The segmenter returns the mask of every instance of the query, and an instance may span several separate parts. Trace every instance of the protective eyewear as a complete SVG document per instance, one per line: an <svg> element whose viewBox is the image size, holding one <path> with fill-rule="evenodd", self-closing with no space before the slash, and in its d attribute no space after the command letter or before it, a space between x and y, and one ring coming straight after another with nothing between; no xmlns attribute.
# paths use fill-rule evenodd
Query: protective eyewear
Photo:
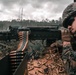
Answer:
<svg viewBox="0 0 76 75"><path fill-rule="evenodd" d="M75 17L71 17L67 22L67 26L71 26L75 19Z"/></svg>

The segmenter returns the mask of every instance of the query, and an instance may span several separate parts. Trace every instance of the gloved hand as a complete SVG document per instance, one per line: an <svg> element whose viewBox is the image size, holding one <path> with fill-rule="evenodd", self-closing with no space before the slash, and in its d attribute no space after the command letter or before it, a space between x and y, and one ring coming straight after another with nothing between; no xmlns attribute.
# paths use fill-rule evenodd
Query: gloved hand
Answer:
<svg viewBox="0 0 76 75"><path fill-rule="evenodd" d="M61 30L62 40L63 41L65 41L70 42L71 40L72 35L71 34L69 30L67 29L63 29L65 30Z"/></svg>
<svg viewBox="0 0 76 75"><path fill-rule="evenodd" d="M56 52L62 53L62 42L56 42L58 41L55 42L50 45L50 50L51 48L52 53L58 53Z"/></svg>

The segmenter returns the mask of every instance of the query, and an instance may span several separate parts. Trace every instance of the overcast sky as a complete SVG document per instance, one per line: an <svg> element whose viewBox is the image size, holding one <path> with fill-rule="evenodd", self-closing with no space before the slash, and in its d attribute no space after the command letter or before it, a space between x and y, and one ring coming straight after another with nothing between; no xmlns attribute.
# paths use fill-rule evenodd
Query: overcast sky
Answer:
<svg viewBox="0 0 76 75"><path fill-rule="evenodd" d="M23 16L22 17L22 18L28 20L26 19L35 20L42 20L45 19L43 20L47 19L51 20L52 19L59 19L57 18L61 17L63 11L67 5L73 2L73 0L0 0L0 20L6 20L19 19L20 17L21 11Z"/></svg>

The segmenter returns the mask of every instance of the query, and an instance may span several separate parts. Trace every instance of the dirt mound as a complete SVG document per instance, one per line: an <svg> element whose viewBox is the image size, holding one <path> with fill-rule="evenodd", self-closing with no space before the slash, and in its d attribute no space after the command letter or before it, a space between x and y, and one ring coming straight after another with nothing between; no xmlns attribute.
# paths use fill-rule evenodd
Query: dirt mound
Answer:
<svg viewBox="0 0 76 75"><path fill-rule="evenodd" d="M47 51L45 55L44 55L38 59L33 59L33 58L28 61L28 75L67 75L65 70L63 62L59 54L60 53L57 53L53 54L50 49L48 51L46 50Z"/></svg>

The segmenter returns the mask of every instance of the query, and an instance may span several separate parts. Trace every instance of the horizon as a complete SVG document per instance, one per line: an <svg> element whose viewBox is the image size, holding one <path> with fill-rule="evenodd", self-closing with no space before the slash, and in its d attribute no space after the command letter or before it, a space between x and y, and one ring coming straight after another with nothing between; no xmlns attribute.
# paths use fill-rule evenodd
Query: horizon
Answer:
<svg viewBox="0 0 76 75"><path fill-rule="evenodd" d="M8 20L9 21L15 19L20 19L21 20L22 19L29 20L27 19L31 20L35 20L40 21L44 19L45 21L45 19L52 20L52 19L57 20L61 17L62 17L62 13L66 6L73 2L72 0L66 0L68 1L64 0L65 1L61 0L57 1L58 0L41 0L43 1L39 0L33 0L35 1L31 0L27 1L29 0L10 0L12 1L8 0L0 0L0 18L1 16L0 21L2 21L6 20L4 21Z"/></svg>

